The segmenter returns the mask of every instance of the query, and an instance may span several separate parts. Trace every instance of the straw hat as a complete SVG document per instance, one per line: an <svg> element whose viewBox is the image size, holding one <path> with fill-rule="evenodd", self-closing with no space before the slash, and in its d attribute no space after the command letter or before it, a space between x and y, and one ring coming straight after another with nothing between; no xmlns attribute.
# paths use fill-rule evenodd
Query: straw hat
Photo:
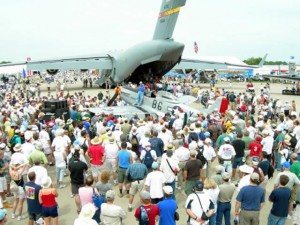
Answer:
<svg viewBox="0 0 300 225"><path fill-rule="evenodd" d="M174 150L175 148L173 144L168 144L167 146L167 150Z"/></svg>
<svg viewBox="0 0 300 225"><path fill-rule="evenodd" d="M96 145L100 144L101 141L99 137L96 137L92 139L91 142L92 145Z"/></svg>
<svg viewBox="0 0 300 225"><path fill-rule="evenodd" d="M13 149L15 152L20 152L22 149L22 145L18 143L18 145L17 143Z"/></svg>
<svg viewBox="0 0 300 225"><path fill-rule="evenodd" d="M67 122L68 125L72 124L73 120L72 119L68 119Z"/></svg>
<svg viewBox="0 0 300 225"><path fill-rule="evenodd" d="M115 141L115 139L112 135L109 139L109 143L114 143Z"/></svg>

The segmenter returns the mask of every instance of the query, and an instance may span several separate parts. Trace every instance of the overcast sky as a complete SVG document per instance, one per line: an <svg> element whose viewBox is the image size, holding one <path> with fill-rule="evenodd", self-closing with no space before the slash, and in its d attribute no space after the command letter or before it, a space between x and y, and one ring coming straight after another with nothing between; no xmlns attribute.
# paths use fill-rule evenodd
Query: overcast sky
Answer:
<svg viewBox="0 0 300 225"><path fill-rule="evenodd" d="M125 49L135 44L148 40L152 38L162 0L15 0L0 0L0 61L7 60L15 62L23 61L29 56L34 60L51 58L63 56L71 56L91 54ZM182 7L173 36L175 40L185 44L184 56L196 56L193 49L194 40L198 43L199 51L198 56L233 56L243 59L253 56L257 57L269 53L268 60L280 60L289 61L290 56L295 56L297 62L300 63L300 0L187 0L186 6Z"/></svg>

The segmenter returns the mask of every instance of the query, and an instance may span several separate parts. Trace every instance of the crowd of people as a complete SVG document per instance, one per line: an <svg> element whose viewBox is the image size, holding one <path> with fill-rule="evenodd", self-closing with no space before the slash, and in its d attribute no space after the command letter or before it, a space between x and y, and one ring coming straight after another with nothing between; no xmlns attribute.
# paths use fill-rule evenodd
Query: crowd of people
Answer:
<svg viewBox="0 0 300 225"><path fill-rule="evenodd" d="M261 211L267 197L272 203L272 208L268 215L268 224L285 224L286 218L291 217L294 225L300 224L300 180L300 123L297 117L295 102L282 102L265 94L227 92L213 87L209 92L209 101L216 95L223 95L230 103L227 112L222 115L217 108L212 113L205 115L201 112L185 121L183 115L185 111L177 111L157 118L149 117L142 119L136 115L131 118L118 117L112 113L106 114L91 114L89 107L105 107L109 97L100 92L97 96L85 96L84 93L74 95L59 93L57 98L67 100L69 107L69 119L65 120L58 115L51 117L47 122L42 111L44 101L53 99L53 96L21 96L26 90L8 90L1 97L2 106L0 116L1 133L0 156L0 191L1 201L0 208L12 208L10 219L24 220L23 204L27 203L29 225L43 220L45 224L59 224L58 202L60 189L69 187L78 215L73 224L120 224L133 211L133 216L142 224L154 225L158 220L160 225L173 225L179 219L193 225L204 224L221 225L223 218L226 225L230 225L233 219L241 224L259 224ZM176 200L179 193L186 196L185 208L186 214L178 214L177 209L182 206ZM174 94L186 89L185 84L172 84ZM115 203L116 197L128 202L127 211ZM5 209L0 209L0 224L7 220ZM266 187L269 182L275 184L271 194L267 196ZM196 95L201 97L205 91L198 87ZM49 176L50 168L55 168L55 176ZM121 106L122 100L116 99L115 105ZM139 198L141 205L137 206L135 197ZM142 94L136 104L142 104ZM237 191L237 198L232 198ZM230 213L234 208L234 216Z"/></svg>

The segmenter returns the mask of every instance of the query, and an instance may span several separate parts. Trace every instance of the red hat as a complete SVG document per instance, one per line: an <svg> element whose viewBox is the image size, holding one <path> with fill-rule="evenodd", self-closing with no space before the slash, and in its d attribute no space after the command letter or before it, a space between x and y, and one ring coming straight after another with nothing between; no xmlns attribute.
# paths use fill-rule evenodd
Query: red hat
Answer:
<svg viewBox="0 0 300 225"><path fill-rule="evenodd" d="M262 141L262 137L260 136L256 136L255 140L258 142L261 142Z"/></svg>

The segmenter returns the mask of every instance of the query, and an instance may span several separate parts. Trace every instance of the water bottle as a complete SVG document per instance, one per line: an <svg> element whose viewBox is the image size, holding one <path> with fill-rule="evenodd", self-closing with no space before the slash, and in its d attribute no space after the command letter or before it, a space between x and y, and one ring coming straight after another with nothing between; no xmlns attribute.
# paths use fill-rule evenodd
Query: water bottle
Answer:
<svg viewBox="0 0 300 225"><path fill-rule="evenodd" d="M233 221L234 223L234 225L238 225L239 223L239 218L237 217L235 217Z"/></svg>

